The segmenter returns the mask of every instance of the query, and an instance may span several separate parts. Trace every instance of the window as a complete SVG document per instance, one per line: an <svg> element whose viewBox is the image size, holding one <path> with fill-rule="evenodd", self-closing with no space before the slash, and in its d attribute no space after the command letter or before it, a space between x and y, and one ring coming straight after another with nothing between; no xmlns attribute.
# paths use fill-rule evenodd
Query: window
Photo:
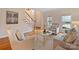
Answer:
<svg viewBox="0 0 79 59"><path fill-rule="evenodd" d="M71 28L71 16L62 16L62 23L63 21L62 29L66 32L68 32Z"/></svg>
<svg viewBox="0 0 79 59"><path fill-rule="evenodd" d="M62 21L65 22L71 22L71 16L62 16Z"/></svg>
<svg viewBox="0 0 79 59"><path fill-rule="evenodd" d="M47 17L47 26L48 28L52 26L52 21L53 23L52 17Z"/></svg>

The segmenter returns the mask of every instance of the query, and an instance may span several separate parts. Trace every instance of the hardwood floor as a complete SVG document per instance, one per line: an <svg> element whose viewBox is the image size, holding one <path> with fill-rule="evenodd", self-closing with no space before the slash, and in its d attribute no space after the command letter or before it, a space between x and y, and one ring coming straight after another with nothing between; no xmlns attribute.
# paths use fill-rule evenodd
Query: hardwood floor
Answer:
<svg viewBox="0 0 79 59"><path fill-rule="evenodd" d="M11 50L10 41L9 43L9 38L7 37L3 38L0 38L0 50Z"/></svg>

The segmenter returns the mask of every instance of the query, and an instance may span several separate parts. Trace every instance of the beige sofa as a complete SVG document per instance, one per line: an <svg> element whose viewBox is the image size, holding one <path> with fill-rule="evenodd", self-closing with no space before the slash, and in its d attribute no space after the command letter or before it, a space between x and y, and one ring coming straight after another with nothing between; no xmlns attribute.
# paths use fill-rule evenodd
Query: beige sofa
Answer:
<svg viewBox="0 0 79 59"><path fill-rule="evenodd" d="M54 39L53 48L55 50L79 50L79 42L77 34L77 32L73 30L67 34L64 39L64 41L59 41L61 40Z"/></svg>

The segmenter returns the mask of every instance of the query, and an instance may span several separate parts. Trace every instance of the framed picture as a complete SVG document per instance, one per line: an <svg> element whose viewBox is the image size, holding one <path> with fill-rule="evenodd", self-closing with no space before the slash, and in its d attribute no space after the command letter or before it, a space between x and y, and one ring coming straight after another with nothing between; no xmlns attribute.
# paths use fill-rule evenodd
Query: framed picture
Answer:
<svg viewBox="0 0 79 59"><path fill-rule="evenodd" d="M18 24L18 13L16 12L10 11L6 11L6 24Z"/></svg>

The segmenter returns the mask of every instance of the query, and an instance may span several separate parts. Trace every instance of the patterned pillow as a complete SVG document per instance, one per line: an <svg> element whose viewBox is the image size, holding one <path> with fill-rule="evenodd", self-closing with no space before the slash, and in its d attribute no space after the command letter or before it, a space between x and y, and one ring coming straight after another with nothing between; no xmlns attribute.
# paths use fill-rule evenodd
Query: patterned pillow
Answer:
<svg viewBox="0 0 79 59"><path fill-rule="evenodd" d="M21 33L18 31L15 33L16 36L19 41L23 40Z"/></svg>

